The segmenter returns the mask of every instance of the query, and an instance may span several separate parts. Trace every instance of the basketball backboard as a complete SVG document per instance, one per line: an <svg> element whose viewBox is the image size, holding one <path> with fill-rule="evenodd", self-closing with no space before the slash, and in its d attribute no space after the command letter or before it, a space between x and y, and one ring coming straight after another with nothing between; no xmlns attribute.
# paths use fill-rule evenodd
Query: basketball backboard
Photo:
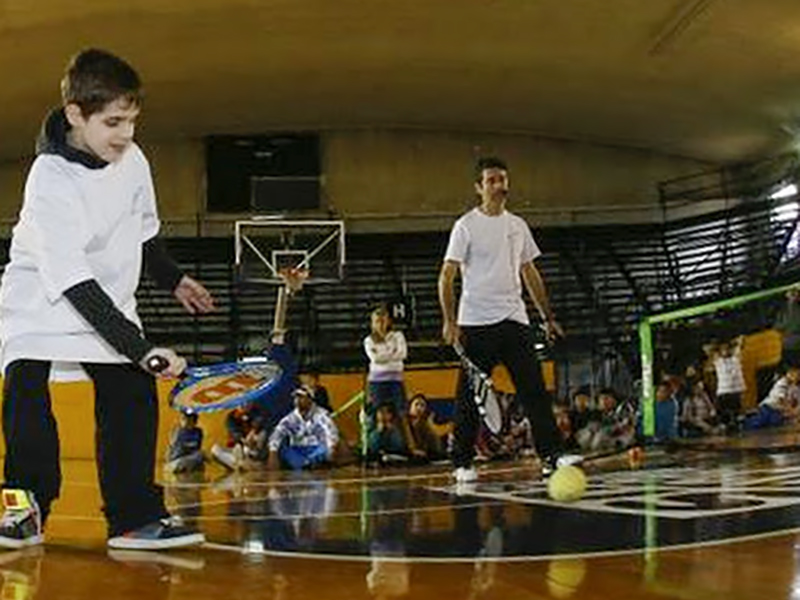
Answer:
<svg viewBox="0 0 800 600"><path fill-rule="evenodd" d="M343 221L327 220L287 220L267 218L254 218L235 222L235 264L241 281L257 283L281 284L280 271L289 268L308 269L309 273L305 284L338 282L343 278L345 259L345 227Z"/></svg>

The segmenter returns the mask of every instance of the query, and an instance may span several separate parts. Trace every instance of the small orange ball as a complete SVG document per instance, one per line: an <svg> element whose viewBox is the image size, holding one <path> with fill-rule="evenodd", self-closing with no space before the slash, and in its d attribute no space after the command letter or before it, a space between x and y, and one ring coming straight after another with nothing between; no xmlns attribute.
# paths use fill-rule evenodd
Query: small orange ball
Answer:
<svg viewBox="0 0 800 600"><path fill-rule="evenodd" d="M643 462L645 457L645 453L643 448L639 446L634 446L628 450L628 458L629 464L631 468L636 468L640 467Z"/></svg>

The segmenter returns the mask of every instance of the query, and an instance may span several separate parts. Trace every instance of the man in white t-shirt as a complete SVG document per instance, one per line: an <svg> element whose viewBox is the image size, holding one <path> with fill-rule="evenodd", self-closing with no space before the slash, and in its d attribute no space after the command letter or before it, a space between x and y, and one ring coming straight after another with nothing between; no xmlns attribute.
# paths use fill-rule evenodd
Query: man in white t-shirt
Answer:
<svg viewBox="0 0 800 600"><path fill-rule="evenodd" d="M439 297L444 319L443 338L448 345L461 341L469 357L488 374L500 362L508 368L517 390L517 395L533 428L534 438L544 475L549 474L557 465L575 461L578 457L564 456L562 440L553 415L551 398L544 386L541 370L535 355L535 336L531 328L522 294L523 283L539 312L549 341L564 335L550 307L544 282L533 261L541 254L526 222L505 209L509 188L508 172L505 163L497 158L481 158L476 165L475 189L480 198L480 205L458 219L453 227L439 278ZM474 481L477 476L473 463L479 420L476 406L461 384L456 404L453 453L456 480L462 482ZM454 282L459 273L462 279L462 291L456 316Z"/></svg>

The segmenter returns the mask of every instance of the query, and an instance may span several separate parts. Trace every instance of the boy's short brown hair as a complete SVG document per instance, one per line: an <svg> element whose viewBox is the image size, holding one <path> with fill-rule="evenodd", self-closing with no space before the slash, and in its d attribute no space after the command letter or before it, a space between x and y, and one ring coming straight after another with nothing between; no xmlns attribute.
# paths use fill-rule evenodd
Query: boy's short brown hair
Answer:
<svg viewBox="0 0 800 600"><path fill-rule="evenodd" d="M134 68L122 59L106 51L98 49L88 49L80 52L71 59L61 83L62 100L64 105L75 104L80 107L83 116L87 118L93 114L102 110L106 105L119 99L123 99L135 106L141 105L143 99L140 78Z"/></svg>

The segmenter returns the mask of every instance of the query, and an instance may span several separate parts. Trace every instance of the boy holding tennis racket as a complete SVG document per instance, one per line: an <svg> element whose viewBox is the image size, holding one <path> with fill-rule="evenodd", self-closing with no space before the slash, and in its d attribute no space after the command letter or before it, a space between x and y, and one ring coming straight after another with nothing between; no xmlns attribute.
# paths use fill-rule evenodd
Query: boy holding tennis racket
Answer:
<svg viewBox="0 0 800 600"><path fill-rule="evenodd" d="M532 426L537 453L542 461L543 474L547 475L559 465L579 461L579 457L564 454L563 442L553 416L551 399L544 386L541 370L535 355L535 337L531 328L522 294L522 283L539 311L548 340L564 335L551 309L542 277L534 263L540 252L525 221L505 209L509 188L508 168L502 160L493 157L478 159L475 172L475 188L481 204L458 219L452 229L438 283L440 304L443 314L443 338L450 346L461 342L468 357L485 373L490 374L494 366L501 362L507 367L517 390L517 396ZM456 405L453 451L454 475L458 483L473 481L478 477L473 465L479 418L478 409L467 391L471 385L461 385ZM459 272L462 279L462 292L456 316L454 282Z"/></svg>
<svg viewBox="0 0 800 600"><path fill-rule="evenodd" d="M5 512L0 523L0 546L18 548L43 542L42 528L60 489L59 440L47 385L53 360L79 363L94 384L98 467L110 548L152 550L202 543L203 536L169 515L165 508L162 489L154 480L158 408L153 371L176 377L186 368L185 360L168 348L159 348L144 338L134 296L143 262L159 286L169 289L191 314L213 310L212 297L202 285L182 273L166 253L158 237L159 223L149 162L132 139L142 97L139 75L128 63L106 51L90 49L77 54L71 62L61 83L63 106L47 116L37 147L37 156L28 175L20 217L13 231L10 256L0 287L0 331L4 374L3 429L6 447L3 496Z"/></svg>

